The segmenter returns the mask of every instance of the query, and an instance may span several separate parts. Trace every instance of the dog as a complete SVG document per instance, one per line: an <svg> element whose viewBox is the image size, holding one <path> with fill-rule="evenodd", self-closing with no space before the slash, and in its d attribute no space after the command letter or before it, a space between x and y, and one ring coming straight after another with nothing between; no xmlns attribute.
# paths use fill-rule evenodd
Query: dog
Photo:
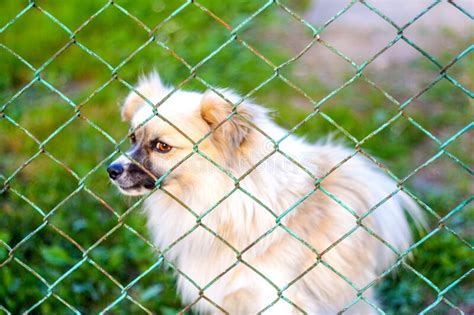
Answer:
<svg viewBox="0 0 474 315"><path fill-rule="evenodd" d="M344 311L350 314L373 314L378 304L371 284L396 261L397 256L410 246L412 239L407 214L417 222L423 222L423 217L417 204L372 161L332 139L310 144L290 134L272 121L268 110L224 88L203 93L173 89L163 83L156 72L140 79L134 91L128 95L121 110L122 118L131 123L131 149L112 163L107 170L112 181L123 194L133 196L148 195L143 203L149 230L154 243L177 272L177 289L183 302L192 306L194 311L201 314L255 314L263 311L267 314L333 314Z"/></svg>

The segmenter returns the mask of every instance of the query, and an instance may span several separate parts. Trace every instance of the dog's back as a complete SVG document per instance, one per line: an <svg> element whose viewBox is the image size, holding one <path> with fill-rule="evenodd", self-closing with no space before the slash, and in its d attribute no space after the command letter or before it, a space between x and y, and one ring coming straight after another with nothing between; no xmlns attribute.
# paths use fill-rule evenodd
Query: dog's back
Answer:
<svg viewBox="0 0 474 315"><path fill-rule="evenodd" d="M285 232L261 256L250 262L273 277L280 288L291 284L285 292L288 299L310 314L325 314L336 313L356 299L359 290L363 289L394 263L398 254L402 254L413 241L406 215L412 216L417 223L424 224L420 210L414 201L405 193L399 190L395 182L383 173L381 169L366 158L347 149L340 145L329 142L313 146L309 146L296 141L285 148L290 151L303 152L300 164L323 180L315 182L307 179L308 192L310 187L315 186L315 191L305 199L306 193L300 202L282 221ZM348 310L349 314L368 314L375 310L365 302L360 301ZM288 181L286 186L279 192L280 196L290 196L297 188ZM372 288L360 292L372 303L377 304ZM274 307L275 314L279 313L278 304L283 311L288 308L288 303L280 302Z"/></svg>

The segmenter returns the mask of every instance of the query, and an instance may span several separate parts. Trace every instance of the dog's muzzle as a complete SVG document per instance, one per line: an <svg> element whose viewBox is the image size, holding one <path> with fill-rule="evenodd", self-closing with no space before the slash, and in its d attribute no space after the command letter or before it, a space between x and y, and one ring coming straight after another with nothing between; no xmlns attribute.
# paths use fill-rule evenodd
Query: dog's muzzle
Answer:
<svg viewBox="0 0 474 315"><path fill-rule="evenodd" d="M155 180L149 173L139 166L134 163L130 163L124 164L118 161L115 161L107 167L107 171L110 178L114 183L124 191L133 190L144 188L150 190L155 187Z"/></svg>

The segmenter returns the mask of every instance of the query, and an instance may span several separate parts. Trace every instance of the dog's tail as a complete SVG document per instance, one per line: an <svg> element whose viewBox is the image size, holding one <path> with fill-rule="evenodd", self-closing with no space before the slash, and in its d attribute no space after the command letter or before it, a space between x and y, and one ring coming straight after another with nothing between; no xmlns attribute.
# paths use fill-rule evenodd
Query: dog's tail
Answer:
<svg viewBox="0 0 474 315"><path fill-rule="evenodd" d="M415 200L407 193L401 190L388 201L390 210L386 215L383 214L378 217L378 223L383 239L398 252L398 259L402 259L406 257L412 257L413 237L412 229L416 231L420 234L427 230L427 222L424 214L421 208ZM386 268L394 263L395 255L384 255L386 262L381 264L381 268Z"/></svg>
<svg viewBox="0 0 474 315"><path fill-rule="evenodd" d="M413 198L407 193L402 190L399 192L399 196L401 204L406 213L409 217L413 223L415 228L420 232L426 231L428 228L428 226L425 214L420 206L417 201Z"/></svg>

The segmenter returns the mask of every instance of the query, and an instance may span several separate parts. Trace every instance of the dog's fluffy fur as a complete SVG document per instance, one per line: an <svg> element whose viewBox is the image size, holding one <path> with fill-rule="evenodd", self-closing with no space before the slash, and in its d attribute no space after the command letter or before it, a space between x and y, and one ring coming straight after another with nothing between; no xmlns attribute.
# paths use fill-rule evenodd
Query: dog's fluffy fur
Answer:
<svg viewBox="0 0 474 315"><path fill-rule="evenodd" d="M173 168L161 183L161 189L154 192L143 202L153 240L157 247L165 251L165 256L178 270L178 291L184 303L197 301L193 310L205 314L221 313L208 299L231 314L255 314L277 300L264 314L300 314L296 307L279 297L278 288L282 290L281 295L309 314L335 314L350 304L357 297L355 287L364 288L395 261L395 253L365 229L369 229L399 251L405 250L412 241L405 211L417 220L422 220L417 206L404 192L397 192L397 185L373 163L361 155L348 148L329 140L316 144L309 144L291 135L281 142L275 152L275 146L266 136L278 141L288 132L272 122L264 108L247 101L238 104L232 116L233 104L241 98L228 90L204 93L178 91L162 102L172 89L163 85L156 73L140 80L136 90L158 106L159 117L153 117L152 107L133 91L127 98L122 109L123 118L130 121L137 140L130 152L133 161L123 155L115 162L125 167L124 173L114 181L126 195L148 194L150 187L140 183L144 176L141 170L128 170L137 160L155 180ZM360 300L346 312L356 314L369 314L375 311L364 301ZM173 147L168 153L155 152L151 146L159 140ZM373 304L377 304L373 289L367 289L362 295ZM211 130L215 130L197 146L201 154L193 153L193 141L198 141ZM377 205L376 209L361 221L356 219ZM212 282L201 294L190 278L201 288ZM323 180L318 183L303 168ZM238 185L226 172L241 180ZM320 261L310 247L322 254ZM211 161L223 167L225 172L216 167ZM199 216L205 214L199 221L190 211ZM300 165L284 156L283 151Z"/></svg>

